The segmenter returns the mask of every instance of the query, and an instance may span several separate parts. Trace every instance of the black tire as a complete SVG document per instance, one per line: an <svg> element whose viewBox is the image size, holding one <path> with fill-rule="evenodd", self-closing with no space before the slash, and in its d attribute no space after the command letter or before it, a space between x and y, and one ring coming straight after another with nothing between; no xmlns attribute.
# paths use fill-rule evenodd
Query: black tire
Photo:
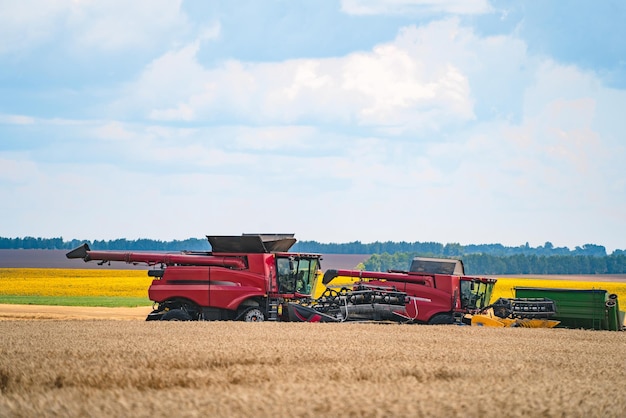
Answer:
<svg viewBox="0 0 626 418"><path fill-rule="evenodd" d="M192 320L191 316L185 311L182 309L173 309L163 314L161 320L168 321L188 321Z"/></svg>
<svg viewBox="0 0 626 418"><path fill-rule="evenodd" d="M447 325L454 324L455 322L454 318L451 314L447 313L441 313L434 315L428 322L429 325Z"/></svg>
<svg viewBox="0 0 626 418"><path fill-rule="evenodd" d="M252 308L248 310L247 310L242 317L243 322L261 322L265 321L265 316L263 312L260 308Z"/></svg>

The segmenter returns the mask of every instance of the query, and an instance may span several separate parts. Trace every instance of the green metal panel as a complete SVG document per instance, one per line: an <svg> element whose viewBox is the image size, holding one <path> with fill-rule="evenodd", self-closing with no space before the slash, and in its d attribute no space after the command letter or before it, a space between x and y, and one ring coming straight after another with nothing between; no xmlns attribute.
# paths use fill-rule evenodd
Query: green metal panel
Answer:
<svg viewBox="0 0 626 418"><path fill-rule="evenodd" d="M557 313L552 319L561 321L559 327L592 329L601 330L617 330L621 328L619 321L619 310L616 297L614 307L609 306L607 291L597 289L589 290L571 289L515 287L516 298L535 298L540 297L555 300Z"/></svg>

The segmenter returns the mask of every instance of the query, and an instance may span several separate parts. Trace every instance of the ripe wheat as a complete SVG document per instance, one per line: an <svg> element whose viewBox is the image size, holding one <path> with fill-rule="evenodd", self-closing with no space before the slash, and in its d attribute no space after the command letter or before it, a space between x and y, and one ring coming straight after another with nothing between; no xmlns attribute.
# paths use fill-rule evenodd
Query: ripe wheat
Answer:
<svg viewBox="0 0 626 418"><path fill-rule="evenodd" d="M0 417L152 416L279 417L345 416L350 417L534 417L621 416L626 409L625 387L626 377L626 333L582 330L357 324L250 323L227 322L53 321L0 321Z"/></svg>

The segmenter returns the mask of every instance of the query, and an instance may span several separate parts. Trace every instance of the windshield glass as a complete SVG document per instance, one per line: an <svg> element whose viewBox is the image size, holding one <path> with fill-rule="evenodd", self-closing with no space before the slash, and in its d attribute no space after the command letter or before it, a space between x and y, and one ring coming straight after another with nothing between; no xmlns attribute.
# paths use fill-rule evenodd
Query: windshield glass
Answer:
<svg viewBox="0 0 626 418"><path fill-rule="evenodd" d="M313 282L319 267L319 258L309 258L294 256L288 257L277 257L276 261L277 265L278 277L279 293L293 293L310 294Z"/></svg>
<svg viewBox="0 0 626 418"><path fill-rule="evenodd" d="M463 309L481 309L485 307L489 304L494 284L492 283L484 283L479 281L461 280L461 304Z"/></svg>

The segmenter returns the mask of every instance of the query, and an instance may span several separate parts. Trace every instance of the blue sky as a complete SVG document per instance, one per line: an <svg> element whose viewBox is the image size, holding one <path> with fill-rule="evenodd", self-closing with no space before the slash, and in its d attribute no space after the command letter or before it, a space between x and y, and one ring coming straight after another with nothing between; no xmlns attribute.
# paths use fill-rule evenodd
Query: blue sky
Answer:
<svg viewBox="0 0 626 418"><path fill-rule="evenodd" d="M351 0L258 1L82 0L19 1L0 0L0 223L0 236L58 237L84 239L149 238L166 240L248 232L294 232L298 239L324 242L423 241L469 244L542 245L547 241L572 248L588 243L606 246L608 251L626 248L626 40L626 3L621 1Z"/></svg>

